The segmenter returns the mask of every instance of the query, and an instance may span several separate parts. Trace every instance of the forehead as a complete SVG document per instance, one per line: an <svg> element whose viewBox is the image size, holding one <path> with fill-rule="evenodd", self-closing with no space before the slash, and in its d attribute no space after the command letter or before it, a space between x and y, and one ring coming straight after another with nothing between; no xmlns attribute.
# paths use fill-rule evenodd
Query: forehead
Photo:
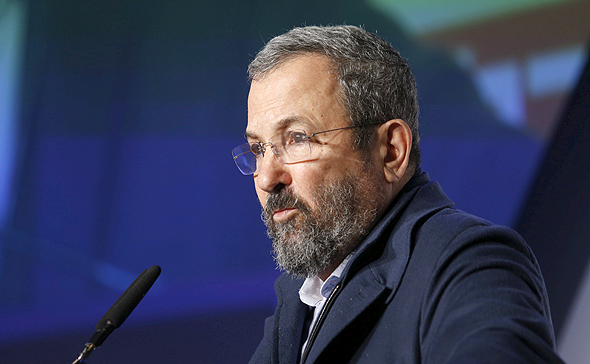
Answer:
<svg viewBox="0 0 590 364"><path fill-rule="evenodd" d="M314 55L306 55L294 58L277 67L262 78L252 82L248 99L248 118L247 135L261 139L270 137L282 129L295 126L311 132L334 126L346 126L348 119L340 100L340 88L333 70L332 62L326 57Z"/></svg>

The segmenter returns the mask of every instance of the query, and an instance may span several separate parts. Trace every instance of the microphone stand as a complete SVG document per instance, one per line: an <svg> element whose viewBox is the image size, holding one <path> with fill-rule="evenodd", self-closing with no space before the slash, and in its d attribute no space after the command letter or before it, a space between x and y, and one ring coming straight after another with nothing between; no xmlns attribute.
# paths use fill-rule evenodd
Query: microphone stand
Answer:
<svg viewBox="0 0 590 364"><path fill-rule="evenodd" d="M84 360L88 358L93 351L100 346L109 335L124 322L129 315L146 294L160 274L161 270L159 266L155 265L148 269L144 270L125 291L101 319L97 323L95 332L78 357L72 364L86 364Z"/></svg>
<svg viewBox="0 0 590 364"><path fill-rule="evenodd" d="M95 348L95 346L91 343L87 343L84 348L83 350L78 357L72 364L85 364L87 363L83 360L89 357L91 353Z"/></svg>
<svg viewBox="0 0 590 364"><path fill-rule="evenodd" d="M103 329L97 330L86 345L76 360L71 364L86 364L85 359L87 359L94 350L99 347L115 328L109 320Z"/></svg>

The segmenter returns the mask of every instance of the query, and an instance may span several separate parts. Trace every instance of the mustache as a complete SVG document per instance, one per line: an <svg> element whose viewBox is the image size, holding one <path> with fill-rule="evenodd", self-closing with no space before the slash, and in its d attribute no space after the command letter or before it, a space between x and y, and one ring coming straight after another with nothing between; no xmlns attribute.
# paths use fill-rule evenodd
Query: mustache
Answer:
<svg viewBox="0 0 590 364"><path fill-rule="evenodd" d="M306 214L310 212L310 209L306 203L302 201L302 199L291 191L285 189L272 193L267 196L266 202L266 206L263 211L263 221L272 221L273 212L280 209L293 208L299 209L302 213Z"/></svg>

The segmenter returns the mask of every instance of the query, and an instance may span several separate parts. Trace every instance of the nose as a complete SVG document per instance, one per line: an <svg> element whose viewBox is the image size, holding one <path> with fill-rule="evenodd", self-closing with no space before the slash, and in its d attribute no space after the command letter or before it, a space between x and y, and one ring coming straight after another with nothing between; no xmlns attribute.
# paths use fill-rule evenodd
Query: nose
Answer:
<svg viewBox="0 0 590 364"><path fill-rule="evenodd" d="M255 184L257 188L267 193L270 193L290 184L292 181L292 177L288 172L284 163L281 162L278 157L274 152L266 153L257 160L257 169L254 175Z"/></svg>

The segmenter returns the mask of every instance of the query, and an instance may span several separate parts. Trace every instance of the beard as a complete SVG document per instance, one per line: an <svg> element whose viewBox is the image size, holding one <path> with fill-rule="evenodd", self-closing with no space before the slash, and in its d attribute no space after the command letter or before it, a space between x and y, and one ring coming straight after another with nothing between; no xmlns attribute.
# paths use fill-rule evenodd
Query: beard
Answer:
<svg viewBox="0 0 590 364"><path fill-rule="evenodd" d="M266 206L261 216L267 228L267 233L273 243L273 256L279 268L296 277L304 278L318 275L351 252L359 242L360 238L366 235L373 222L383 201L375 183L347 174L341 178L325 186L319 186L313 197L315 206L313 210L301 198L285 188L268 196ZM300 213L285 222L275 222L272 216L274 210L283 208L296 208Z"/></svg>

